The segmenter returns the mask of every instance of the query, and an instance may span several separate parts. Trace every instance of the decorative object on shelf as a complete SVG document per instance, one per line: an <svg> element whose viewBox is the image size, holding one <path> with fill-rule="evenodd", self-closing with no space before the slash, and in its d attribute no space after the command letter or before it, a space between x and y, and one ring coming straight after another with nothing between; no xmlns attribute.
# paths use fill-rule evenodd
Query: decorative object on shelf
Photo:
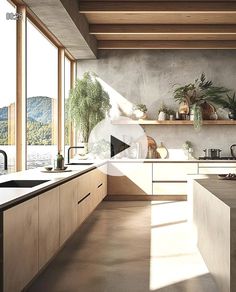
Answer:
<svg viewBox="0 0 236 292"><path fill-rule="evenodd" d="M134 114L136 118L141 119L146 119L147 117L147 108L145 104L138 104L134 106L133 109L133 114Z"/></svg>
<svg viewBox="0 0 236 292"><path fill-rule="evenodd" d="M147 136L148 144L148 150L147 157L145 158L150 159L160 158L160 156L158 152L157 151L157 145L155 140L153 140L155 139L149 136Z"/></svg>
<svg viewBox="0 0 236 292"><path fill-rule="evenodd" d="M229 119L234 120L236 120L236 95L234 91L234 95L233 93L232 98L231 96L227 94L227 99L223 99L223 98L218 100L217 103L224 108L229 110L229 114L228 115Z"/></svg>
<svg viewBox="0 0 236 292"><path fill-rule="evenodd" d="M219 87L213 86L213 82L210 80L206 80L205 73L202 73L199 79L197 79L192 83L179 87L174 90L174 99L180 103L180 104L184 102L187 103L190 109L190 119L193 119L195 129L198 130L201 128L203 116L202 115L202 104L205 102L217 104L219 100L221 100L223 95L230 91L224 87Z"/></svg>
<svg viewBox="0 0 236 292"><path fill-rule="evenodd" d="M163 121L167 119L168 110L165 104L164 105L163 101L158 111L158 119L159 121Z"/></svg>
<svg viewBox="0 0 236 292"><path fill-rule="evenodd" d="M159 153L160 157L160 158L164 159L168 157L168 151L166 147L164 146L163 142L160 142L160 146L157 147L156 151Z"/></svg>
<svg viewBox="0 0 236 292"><path fill-rule="evenodd" d="M80 134L83 141L81 142L87 143L91 131L97 123L104 119L109 112L111 107L108 92L104 91L100 83L97 79L96 74L89 72L85 72L82 79L77 79L75 86L70 92L70 96L68 100L69 111L69 115L71 119L74 123Z"/></svg>
<svg viewBox="0 0 236 292"><path fill-rule="evenodd" d="M218 118L215 107L211 104L206 101L204 101L204 102L200 104L201 109L202 113L202 119L205 120L216 120Z"/></svg>

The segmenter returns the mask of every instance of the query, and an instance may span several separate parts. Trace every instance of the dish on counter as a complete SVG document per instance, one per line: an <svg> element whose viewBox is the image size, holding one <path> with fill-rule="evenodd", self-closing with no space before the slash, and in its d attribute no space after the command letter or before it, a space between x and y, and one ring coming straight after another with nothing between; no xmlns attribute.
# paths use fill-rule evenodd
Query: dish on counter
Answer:
<svg viewBox="0 0 236 292"><path fill-rule="evenodd" d="M234 173L231 173L227 174L219 174L218 177L219 179L226 180L236 180L236 174Z"/></svg>

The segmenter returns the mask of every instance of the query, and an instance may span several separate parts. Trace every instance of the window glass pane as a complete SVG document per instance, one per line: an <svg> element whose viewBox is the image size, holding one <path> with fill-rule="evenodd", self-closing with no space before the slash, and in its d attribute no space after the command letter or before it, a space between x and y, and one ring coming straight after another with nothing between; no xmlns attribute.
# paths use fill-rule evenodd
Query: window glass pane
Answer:
<svg viewBox="0 0 236 292"><path fill-rule="evenodd" d="M68 99L69 101L69 96L71 85L71 61L67 58L65 56L65 87L64 85L65 91L64 97L65 99L65 120L64 124L65 132L65 158L67 162L67 152L68 148L70 145L70 140L71 128L69 120L69 111L68 113L69 106Z"/></svg>
<svg viewBox="0 0 236 292"><path fill-rule="evenodd" d="M58 87L58 49L27 19L27 168L33 168L45 165L51 164L57 150L57 143L56 139L57 135L57 109Z"/></svg>
<svg viewBox="0 0 236 292"><path fill-rule="evenodd" d="M8 171L11 172L15 171L15 159L16 155L15 138L15 114L16 92L16 20L6 20L6 13L16 13L16 9L10 2L5 0L0 0L0 37L1 41L0 48L0 94L0 148L6 152L8 156ZM3 157L0 153L0 173L3 168Z"/></svg>

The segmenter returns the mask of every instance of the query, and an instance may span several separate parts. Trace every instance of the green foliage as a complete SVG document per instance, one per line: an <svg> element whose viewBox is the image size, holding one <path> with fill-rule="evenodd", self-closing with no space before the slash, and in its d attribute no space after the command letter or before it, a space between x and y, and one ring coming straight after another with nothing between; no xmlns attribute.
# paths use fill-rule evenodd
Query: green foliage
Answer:
<svg viewBox="0 0 236 292"><path fill-rule="evenodd" d="M158 111L158 116L160 112L164 112L164 113L168 114L168 109L166 105L162 102L160 107Z"/></svg>
<svg viewBox="0 0 236 292"><path fill-rule="evenodd" d="M83 74L83 78L76 81L75 88L71 90L69 100L69 111L71 120L74 121L76 126L80 131L84 141L82 142L88 142L89 135L94 126L103 119L105 118L111 107L108 94L103 89L100 83L96 78L95 74L91 74L89 71Z"/></svg>
<svg viewBox="0 0 236 292"><path fill-rule="evenodd" d="M224 108L229 109L231 111L236 112L236 96L235 92L232 96L232 97L227 94L227 99L219 99L217 103Z"/></svg>
<svg viewBox="0 0 236 292"><path fill-rule="evenodd" d="M6 121L0 121L0 145L8 145L8 122Z"/></svg>
<svg viewBox="0 0 236 292"><path fill-rule="evenodd" d="M135 105L133 109L135 110L139 110L144 113L148 112L147 111L147 108L145 104L139 104Z"/></svg>
<svg viewBox="0 0 236 292"><path fill-rule="evenodd" d="M51 123L47 124L44 124L40 122L34 121L35 122L29 121L27 123L27 144L30 145L52 145L52 125Z"/></svg>
<svg viewBox="0 0 236 292"><path fill-rule="evenodd" d="M200 78L195 80L194 83L190 83L183 86L179 87L174 90L174 99L180 103L184 102L188 102L189 106L196 104L200 105L202 103L206 101L213 103L217 103L222 97L225 93L229 92L229 89L222 87L213 86L213 82L210 80L206 80L206 76L203 72L200 77Z"/></svg>

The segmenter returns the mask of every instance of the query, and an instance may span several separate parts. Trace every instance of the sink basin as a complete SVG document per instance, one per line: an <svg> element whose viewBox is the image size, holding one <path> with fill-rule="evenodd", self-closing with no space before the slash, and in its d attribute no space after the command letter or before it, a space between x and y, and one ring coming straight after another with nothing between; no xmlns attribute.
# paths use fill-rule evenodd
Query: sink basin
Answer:
<svg viewBox="0 0 236 292"><path fill-rule="evenodd" d="M31 188L41 184L50 181L48 180L11 180L9 181L5 181L7 182L0 183L0 188Z"/></svg>
<svg viewBox="0 0 236 292"><path fill-rule="evenodd" d="M72 162L67 164L68 165L91 165L95 163L90 162Z"/></svg>

